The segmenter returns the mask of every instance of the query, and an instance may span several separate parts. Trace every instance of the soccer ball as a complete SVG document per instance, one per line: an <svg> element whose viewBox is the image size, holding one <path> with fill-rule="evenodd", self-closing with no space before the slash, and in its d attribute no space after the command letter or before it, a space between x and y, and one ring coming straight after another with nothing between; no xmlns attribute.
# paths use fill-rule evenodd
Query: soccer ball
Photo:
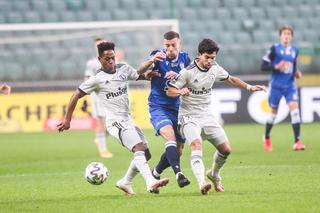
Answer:
<svg viewBox="0 0 320 213"><path fill-rule="evenodd" d="M85 172L85 177L88 182L94 185L99 185L106 181L109 175L109 173L107 168L103 163L99 162L92 162L86 167Z"/></svg>

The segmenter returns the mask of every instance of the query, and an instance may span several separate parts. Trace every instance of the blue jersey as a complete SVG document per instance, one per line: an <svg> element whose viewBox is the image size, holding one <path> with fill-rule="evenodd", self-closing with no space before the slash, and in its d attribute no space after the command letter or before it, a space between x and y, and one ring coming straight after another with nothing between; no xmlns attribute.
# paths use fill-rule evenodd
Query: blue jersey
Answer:
<svg viewBox="0 0 320 213"><path fill-rule="evenodd" d="M263 57L262 69L265 70L272 70L272 74L270 84L271 87L278 88L284 88L295 87L294 74L295 76L297 58L298 54L298 48L293 46L284 47L282 44L276 43L268 50L268 51L266 55ZM275 70L274 67L277 64L282 60L288 62L288 66L287 69L283 70Z"/></svg>
<svg viewBox="0 0 320 213"><path fill-rule="evenodd" d="M152 78L151 83L151 91L148 99L149 103L149 106L155 106L159 105L168 108L174 109L178 109L179 107L180 102L179 101L179 97L170 97L166 95L166 91L168 87L168 84L169 80L164 78L165 74L170 71L175 71L173 72L179 73L183 68L187 67L190 63L190 59L187 53L183 52L179 52L177 58L172 60L168 58L166 58L161 61L157 61L154 65L153 70L157 70L160 72L161 76ZM164 50L155 50L150 54L150 58L151 57L158 52Z"/></svg>

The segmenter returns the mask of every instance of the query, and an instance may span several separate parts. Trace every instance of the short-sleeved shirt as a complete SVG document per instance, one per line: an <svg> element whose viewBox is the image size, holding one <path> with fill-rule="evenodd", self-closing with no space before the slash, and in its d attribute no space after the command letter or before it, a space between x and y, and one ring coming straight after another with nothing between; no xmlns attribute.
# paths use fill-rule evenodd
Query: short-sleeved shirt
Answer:
<svg viewBox="0 0 320 213"><path fill-rule="evenodd" d="M130 80L138 80L139 76L136 70L130 66L125 64L116 64L116 72L112 74L107 73L101 70L95 75L91 77L79 86L79 90L85 93L89 94L93 92L96 92L106 113L107 120L115 120L130 117L129 103L128 94L128 87L127 82Z"/></svg>
<svg viewBox="0 0 320 213"><path fill-rule="evenodd" d="M169 84L174 87L179 89L183 88L187 88L191 91L189 96L180 96L181 101L179 111L179 116L188 115L198 115L206 113L213 110L209 109L211 102L211 93L212 87L216 79L222 81L228 79L229 73L223 68L216 63L209 69L205 70L199 67L195 60L190 66L185 69L181 70L180 74L178 75L176 79L172 80Z"/></svg>
<svg viewBox="0 0 320 213"><path fill-rule="evenodd" d="M294 46L290 46L286 47L279 43L274 43L271 47L263 57L262 59L267 62L272 64L274 66L283 60L284 61L288 62L290 65L288 69L287 70L273 71L271 77L270 86L276 88L286 88L295 87L294 74L296 70L296 65L298 54L298 48Z"/></svg>
<svg viewBox="0 0 320 213"><path fill-rule="evenodd" d="M173 59L166 58L161 61L154 62L153 70L158 70L162 76L158 77L151 78L151 89L150 94L148 99L150 107L155 106L162 106L171 109L177 110L179 106L179 98L175 97L170 97L166 95L166 91L168 86L169 79L164 78L167 72L172 71L179 73L183 68L187 67L190 63L190 59L187 53L180 51L178 54L177 58ZM165 51L163 50L155 50L150 54L150 58L158 52Z"/></svg>

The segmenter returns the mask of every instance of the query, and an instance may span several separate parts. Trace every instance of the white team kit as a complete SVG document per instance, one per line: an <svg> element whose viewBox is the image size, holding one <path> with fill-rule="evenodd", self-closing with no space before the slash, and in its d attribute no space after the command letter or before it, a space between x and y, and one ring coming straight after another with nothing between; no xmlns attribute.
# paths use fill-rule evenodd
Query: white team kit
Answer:
<svg viewBox="0 0 320 213"><path fill-rule="evenodd" d="M87 80L79 86L79 89L87 94L91 94L95 92L100 101L105 113L106 117L106 124L108 132L119 140L123 146L127 148L131 151L134 145L138 143L143 142L146 146L146 139L142 132L135 124L130 114L128 94L127 92L128 88L127 82L130 80L137 80L139 76L136 70L130 66L125 64L116 64L116 73L110 74L100 70L97 74L92 76Z"/></svg>
<svg viewBox="0 0 320 213"><path fill-rule="evenodd" d="M196 139L201 139L202 136L215 146L217 146L227 141L226 133L216 119L211 108L211 93L212 87L216 79L219 80L225 80L229 78L229 73L216 63L208 70L204 70L199 67L195 60L190 66L180 71L180 72L176 79L170 82L170 86L180 89L183 88L188 88L190 92L190 96L180 96L181 101L179 109L179 116L178 116L181 134L186 138L186 142L189 144Z"/></svg>
<svg viewBox="0 0 320 213"><path fill-rule="evenodd" d="M100 100L95 92L92 92L90 96L91 96L92 113L94 117L105 117L105 113L102 105ZM85 75L86 77L90 77L95 75L100 71L101 65L101 64L96 56L87 62L86 66Z"/></svg>

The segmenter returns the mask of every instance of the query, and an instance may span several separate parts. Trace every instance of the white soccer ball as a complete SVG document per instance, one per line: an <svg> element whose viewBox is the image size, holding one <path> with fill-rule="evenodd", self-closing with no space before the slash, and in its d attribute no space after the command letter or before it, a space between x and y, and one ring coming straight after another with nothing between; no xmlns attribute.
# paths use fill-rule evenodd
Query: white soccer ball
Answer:
<svg viewBox="0 0 320 213"><path fill-rule="evenodd" d="M107 168L103 163L99 162L92 162L86 167L85 172L85 177L88 182L94 185L99 185L106 181L109 175L109 173Z"/></svg>

